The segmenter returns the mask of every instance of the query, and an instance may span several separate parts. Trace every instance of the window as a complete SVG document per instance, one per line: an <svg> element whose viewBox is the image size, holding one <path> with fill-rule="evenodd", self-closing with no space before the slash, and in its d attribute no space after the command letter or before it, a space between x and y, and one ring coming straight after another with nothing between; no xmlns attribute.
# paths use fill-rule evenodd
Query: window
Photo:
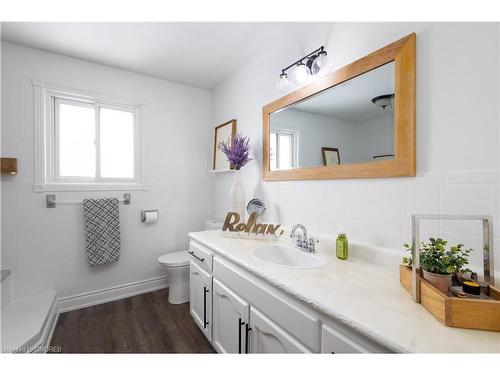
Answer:
<svg viewBox="0 0 500 375"><path fill-rule="evenodd" d="M271 164L270 166L271 170L298 168L298 154L297 149L298 135L296 131L285 130L281 129L272 129L270 136L270 160Z"/></svg>
<svg viewBox="0 0 500 375"><path fill-rule="evenodd" d="M141 183L140 156L139 107L121 100L113 100L72 91L49 88L34 83L38 110L35 117L36 125L36 146L35 191L74 190L135 190L145 188Z"/></svg>

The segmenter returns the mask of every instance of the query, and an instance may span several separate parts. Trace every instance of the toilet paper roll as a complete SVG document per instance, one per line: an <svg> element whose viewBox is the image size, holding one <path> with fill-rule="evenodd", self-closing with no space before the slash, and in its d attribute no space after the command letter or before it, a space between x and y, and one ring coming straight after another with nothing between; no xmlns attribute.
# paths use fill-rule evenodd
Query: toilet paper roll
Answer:
<svg viewBox="0 0 500 375"><path fill-rule="evenodd" d="M159 215L158 210L144 210L146 211L142 211L142 222L146 223L150 223L157 222L159 219Z"/></svg>

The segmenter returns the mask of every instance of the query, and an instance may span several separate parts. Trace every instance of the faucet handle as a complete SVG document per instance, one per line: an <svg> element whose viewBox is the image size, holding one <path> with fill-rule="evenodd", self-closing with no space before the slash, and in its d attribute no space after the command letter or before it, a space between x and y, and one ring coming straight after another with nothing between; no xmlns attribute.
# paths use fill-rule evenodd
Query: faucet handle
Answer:
<svg viewBox="0 0 500 375"><path fill-rule="evenodd" d="M300 235L296 235L294 236L296 239L296 246L301 247L302 247L302 236Z"/></svg>
<svg viewBox="0 0 500 375"><path fill-rule="evenodd" d="M315 244L320 242L318 241L320 240L316 240L312 237L310 237L309 242L309 250L312 252L316 251L315 250Z"/></svg>

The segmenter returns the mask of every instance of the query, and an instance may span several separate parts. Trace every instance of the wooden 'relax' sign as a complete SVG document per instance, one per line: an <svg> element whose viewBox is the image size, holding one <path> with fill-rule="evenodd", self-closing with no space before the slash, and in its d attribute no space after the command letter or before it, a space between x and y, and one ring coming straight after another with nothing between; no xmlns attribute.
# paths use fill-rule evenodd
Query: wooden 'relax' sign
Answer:
<svg viewBox="0 0 500 375"><path fill-rule="evenodd" d="M233 212L229 212L226 216L222 230L222 231L237 232L242 232L258 234L263 234L274 235L278 237L283 234L284 230L280 229L281 225L279 224L276 225L272 224L257 223L257 218L258 214L255 212L250 215L248 221L245 223L240 221L240 214Z"/></svg>

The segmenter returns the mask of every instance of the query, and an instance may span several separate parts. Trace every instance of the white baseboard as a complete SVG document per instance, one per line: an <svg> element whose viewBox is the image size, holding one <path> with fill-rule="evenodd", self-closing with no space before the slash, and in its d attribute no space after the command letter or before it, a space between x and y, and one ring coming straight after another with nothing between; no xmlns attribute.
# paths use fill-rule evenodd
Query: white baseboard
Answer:
<svg viewBox="0 0 500 375"><path fill-rule="evenodd" d="M168 280L166 276L162 276L145 280L134 282L100 290L85 293L68 297L60 298L58 300L58 314L100 304L117 300L161 289L168 287Z"/></svg>
<svg viewBox="0 0 500 375"><path fill-rule="evenodd" d="M42 342L46 349L50 344L50 342L55 329L56 325L59 315L58 305L58 301L56 300L50 310L49 316L48 316L46 325L46 329L43 335L42 336Z"/></svg>

